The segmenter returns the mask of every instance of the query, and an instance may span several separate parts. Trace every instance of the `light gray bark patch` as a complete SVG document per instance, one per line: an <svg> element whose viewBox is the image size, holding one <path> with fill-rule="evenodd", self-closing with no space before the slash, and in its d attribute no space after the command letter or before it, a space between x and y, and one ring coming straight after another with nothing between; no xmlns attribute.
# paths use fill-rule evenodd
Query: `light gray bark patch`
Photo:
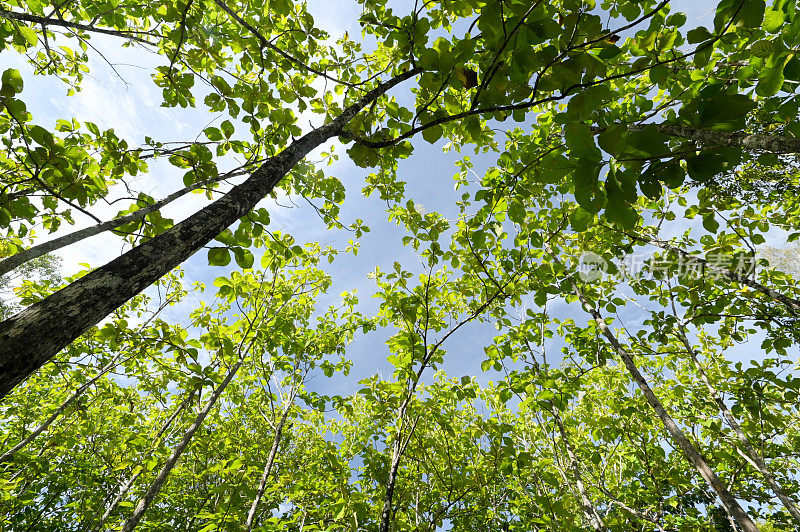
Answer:
<svg viewBox="0 0 800 532"><path fill-rule="evenodd" d="M657 124L655 129L664 134L689 139L705 145L716 145L740 148L745 148L750 150L777 153L800 153L800 139L778 135L752 134L741 132L726 132L700 129L670 124ZM651 124L629 125L628 131L639 131L652 126Z"/></svg>

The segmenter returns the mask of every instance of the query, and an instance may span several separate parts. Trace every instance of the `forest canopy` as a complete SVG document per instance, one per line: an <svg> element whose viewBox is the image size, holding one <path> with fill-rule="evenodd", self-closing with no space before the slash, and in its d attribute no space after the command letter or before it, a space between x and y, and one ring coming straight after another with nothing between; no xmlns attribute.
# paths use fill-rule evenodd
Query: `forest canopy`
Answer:
<svg viewBox="0 0 800 532"><path fill-rule="evenodd" d="M800 121L800 25L794 0L724 0L714 7L667 0L461 0L336 2L358 31L339 31L310 5L296 0L66 0L6 0L0 7L0 314L0 525L8 530L513 531L630 530L788 531L800 528L800 413L798 256ZM95 115L116 117L113 125L87 119L72 104L109 71L131 92L154 95L155 108L118 109L100 97L91 102ZM105 263L72 265L69 253L94 246L116 251ZM146 112L161 126L145 134L127 126Z"/></svg>

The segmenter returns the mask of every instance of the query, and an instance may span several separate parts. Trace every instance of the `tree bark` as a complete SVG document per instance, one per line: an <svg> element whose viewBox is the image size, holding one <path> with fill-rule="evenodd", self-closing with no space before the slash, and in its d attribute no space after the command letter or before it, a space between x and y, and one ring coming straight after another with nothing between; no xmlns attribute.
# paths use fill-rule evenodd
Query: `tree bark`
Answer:
<svg viewBox="0 0 800 532"><path fill-rule="evenodd" d="M297 162L322 143L342 133L343 127L367 105L396 85L419 73L422 69L416 68L399 75L375 87L331 122L306 134L260 166L246 181L235 187L224 196L158 236L140 245L0 324L0 398L4 397L17 385L48 361L63 348L110 313L184 261L250 210L273 189Z"/></svg>
<svg viewBox="0 0 800 532"><path fill-rule="evenodd" d="M599 313L588 302L574 283L570 281L584 308L594 319L598 327L620 357L650 406L656 413L667 431L689 461L706 481L718 496L726 510L731 514L740 528L745 532L759 532L758 528L740 506L738 502L723 484L699 452L667 412L648 384L636 365L632 357L621 345L605 323Z"/></svg>
<svg viewBox="0 0 800 532"><path fill-rule="evenodd" d="M582 509L586 519L595 531L603 531L607 530L605 525L595 506L588 495L577 458L559 414L553 409L552 413L565 446L578 491L580 496Z"/></svg>
<svg viewBox="0 0 800 532"><path fill-rule="evenodd" d="M571 276L567 279L586 312L592 317L598 328L622 360L628 371L645 397L646 401L656 413L673 440L683 453L687 460L699 473L720 499L724 507L732 516L735 520L737 525L745 532L760 532L757 527L699 452L668 413L643 376L636 365L631 354L624 349L616 337L608 327L600 314L589 302ZM548 249L555 263L561 265L557 257Z"/></svg>
<svg viewBox="0 0 800 532"><path fill-rule="evenodd" d="M724 401L722 396L709 379L685 333L683 325L679 324L676 332L700 377L706 387L709 394L728 424L733 430L746 453L740 452L764 478L766 482L798 524L800 524L800 511L791 499L778 483L761 455L753 445Z"/></svg>
<svg viewBox="0 0 800 532"><path fill-rule="evenodd" d="M79 230L70 233L21 251L0 261L0 275L3 275L31 260L98 234L108 231L140 219L192 191L221 180L217 178L212 180L204 181L187 186L150 205L143 207L129 214Z"/></svg>
<svg viewBox="0 0 800 532"><path fill-rule="evenodd" d="M712 144L743 148L758 151L763 151L775 153L800 153L800 139L778 135L752 134L737 132L732 133L695 129L678 126L663 125L658 128L662 133L687 138L705 144Z"/></svg>
<svg viewBox="0 0 800 532"><path fill-rule="evenodd" d="M662 249L676 253L683 259L701 265L709 270L722 275L728 279L749 287L779 302L784 305L790 314L797 315L800 311L800 301L775 290L753 280L735 271L714 264L702 258L692 254L669 243L655 238L651 238L632 232L625 232L626 235L630 237L645 243L652 244Z"/></svg>
<svg viewBox="0 0 800 532"><path fill-rule="evenodd" d="M25 438L12 448L5 452L0 458L0 464L4 463L12 458L14 454L29 444L44 431L76 400L80 397L95 383L116 365L119 359L126 352L120 351L106 366L102 368L98 374L90 380L82 385L45 420L39 425Z"/></svg>
<svg viewBox="0 0 800 532"><path fill-rule="evenodd" d="M607 528L594 504L588 494L585 485L578 460L568 434L559 413L555 407L549 411L557 425L567 453L574 477L577 490L579 494L580 502L585 519L589 522L594 530L599 531L605 531ZM534 367L537 376L547 378L547 374L537 363ZM544 354L544 338L541 338L542 348ZM553 446L554 454L556 451L554 441ZM562 473L566 479L566 474ZM529 350L533 353L532 349Z"/></svg>
<svg viewBox="0 0 800 532"><path fill-rule="evenodd" d="M389 532L391 525L393 498L394 492L396 485L400 462L407 446L414 432L416 425L416 421L411 427L408 434L404 436L404 431L407 421L407 409L412 399L419 381L421 372L417 374L417 378L411 382L406 397L398 410L398 425L397 434L392 446L392 455L388 474L387 485L380 517L379 532ZM423 364L423 369L426 364Z"/></svg>
<svg viewBox="0 0 800 532"><path fill-rule="evenodd" d="M402 425L393 444L393 448L387 485L382 508L379 528L379 532L389 532L391 521L391 514L393 499L393 495L396 483L399 466L403 452L402 431Z"/></svg>
<svg viewBox="0 0 800 532"><path fill-rule="evenodd" d="M100 530L105 523L123 499L145 469L141 468L124 482L120 484L114 499L108 506L98 522L90 528L92 530ZM163 435L182 411L190 404L193 398L193 393L190 392L184 400L164 423L155 437L154 447L157 446Z"/></svg>
<svg viewBox="0 0 800 532"><path fill-rule="evenodd" d="M256 496L253 501L249 510L246 521L246 531L249 532L253 529L257 508L262 498L266 488L267 481L272 469L287 418L295 397L296 388L294 388L281 415L279 422L276 428L274 438L267 461L263 470Z"/></svg>
<svg viewBox="0 0 800 532"><path fill-rule="evenodd" d="M780 135L750 134L743 132L726 132L692 128L683 126L668 124L655 124L656 130L664 134L688 139L706 145L716 145L742 148L751 150L785 154L792 153L800 153L800 138L788 137ZM640 131L653 125L652 124L628 125L628 131Z"/></svg>
<svg viewBox="0 0 800 532"><path fill-rule="evenodd" d="M197 416L169 457L156 477L137 505L133 513L122 527L122 532L132 532L136 527L155 498L174 467L196 432L201 426L208 414L212 409L220 396L239 370L243 363L243 357L239 359L231 368L224 379L208 399L203 409Z"/></svg>

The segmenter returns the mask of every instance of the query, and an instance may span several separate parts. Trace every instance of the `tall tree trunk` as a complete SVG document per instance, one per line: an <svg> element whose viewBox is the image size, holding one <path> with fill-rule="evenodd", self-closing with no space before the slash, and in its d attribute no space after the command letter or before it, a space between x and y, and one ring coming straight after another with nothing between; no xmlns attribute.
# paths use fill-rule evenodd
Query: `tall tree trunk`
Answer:
<svg viewBox="0 0 800 532"><path fill-rule="evenodd" d="M607 529L596 507L591 500L586 489L578 460L575 454L569 438L560 416L553 408L552 413L560 434L565 446L572 471L581 502L582 510L586 519L595 531L605 531Z"/></svg>
<svg viewBox="0 0 800 532"><path fill-rule="evenodd" d="M567 279L586 312L591 315L598 328L612 346L617 354L622 360L628 371L645 397L646 401L656 413L665 428L691 465L695 468L720 499L724 507L733 517L740 528L745 532L760 532L757 527L730 492L723 484L703 457L667 412L662 404L638 369L630 353L624 349L616 337L608 327L600 314L589 302L571 276ZM548 251L556 264L563 265L560 261L548 246Z"/></svg>
<svg viewBox="0 0 800 532"><path fill-rule="evenodd" d="M795 315L800 314L800 300L794 298L777 291L735 271L715 264L675 246L668 242L655 238L648 237L631 231L632 232L625 232L626 235L641 242L654 245L662 249L673 252L680 256L682 259L694 264L701 265L711 271L721 275L730 280L744 285L765 295L781 303L791 314Z"/></svg>
<svg viewBox="0 0 800 532"><path fill-rule="evenodd" d="M90 530L100 530L107 520L127 494L130 489L139 477L144 469L142 468L131 476L124 482L120 484L114 499L108 506L98 522ZM189 393L182 403L176 409L173 413L164 423L157 434L155 440L156 446L163 435L182 411L189 405L193 399L193 393Z"/></svg>
<svg viewBox="0 0 800 532"><path fill-rule="evenodd" d="M394 490L396 485L397 475L403 451L402 423L401 428L393 444L393 448L386 491L380 519L379 532L389 532L391 521L391 514Z"/></svg>
<svg viewBox="0 0 800 532"><path fill-rule="evenodd" d="M561 438L564 442L564 446L567 450L567 455L572 473L575 477L575 483L581 498L581 508L586 519L591 524L593 529L598 530L607 530L603 519L586 491L586 486L583 482L583 476L576 456L568 437L560 416L554 412L553 420L555 419Z"/></svg>
<svg viewBox="0 0 800 532"><path fill-rule="evenodd" d="M267 461L263 470L257 493L250 507L246 521L246 531L250 532L254 525L256 511L266 489L267 481L272 469L279 445L282 437L282 433L290 410L294 400L296 388L293 388L287 403L284 408L280 419L275 431L274 438Z"/></svg>
<svg viewBox="0 0 800 532"><path fill-rule="evenodd" d="M388 474L387 485L380 517L379 532L389 532L391 524L393 497L397 479L400 463L403 455L416 427L416 421L411 427L407 436L403 434L407 421L407 409L413 397L419 381L419 377L426 364L423 364L423 366L415 379L410 382L408 387L407 394L403 402L398 409L398 416L399 424L396 437L392 447L392 455Z"/></svg>
<svg viewBox="0 0 800 532"><path fill-rule="evenodd" d="M399 83L419 73L421 69L412 69L379 85L346 109L333 121L306 134L260 166L245 182L235 187L224 196L158 236L140 245L54 294L31 306L0 324L0 399L63 348L110 313L181 263L249 211L272 190L289 171L312 150L329 139L342 134L343 128L360 110Z"/></svg>
<svg viewBox="0 0 800 532"><path fill-rule="evenodd" d="M778 483L763 458L753 445L724 401L722 396L709 379L685 333L683 325L679 324L676 331L677 335L691 359L693 364L712 399L725 419L736 435L745 452L743 455L748 461L764 478L766 482L798 524L800 525L800 511Z"/></svg>
<svg viewBox="0 0 800 532"><path fill-rule="evenodd" d="M140 219L192 191L221 180L221 176L214 179L196 183L181 189L154 203L141 208L129 214L79 230L70 233L21 251L0 261L0 275L7 273L31 260L93 236L116 228Z"/></svg>
<svg viewBox="0 0 800 532"><path fill-rule="evenodd" d="M733 132L727 132L695 128L672 124L631 124L626 127L629 132L641 131L652 128L663 134L676 137L685 138L706 145L726 146L751 150L785 154L794 153L800 153L800 139L781 135L753 134L739 131ZM593 127L592 132L599 133L606 131L606 127Z"/></svg>
<svg viewBox="0 0 800 532"><path fill-rule="evenodd" d="M134 530L155 498L174 467L196 432L201 426L207 416L215 405L218 399L239 370L243 363L243 359L241 356L238 361L232 366L223 380L208 399L202 411L196 416L194 421L184 434L182 438L162 467L155 479L137 505L133 513L122 527L122 532L130 532Z"/></svg>
<svg viewBox="0 0 800 532"><path fill-rule="evenodd" d="M591 525L594 530L601 531L607 530L606 526L602 519L599 512L589 496L585 486L579 463L573 447L560 415L557 409L553 408L550 413L553 417L565 446L579 496L584 517ZM538 363L534 365L534 370L539 378L543 377L547 379L547 373ZM543 352L544 354L544 336L541 340ZM554 440L554 454L556 452ZM532 353L534 351L528 346Z"/></svg>

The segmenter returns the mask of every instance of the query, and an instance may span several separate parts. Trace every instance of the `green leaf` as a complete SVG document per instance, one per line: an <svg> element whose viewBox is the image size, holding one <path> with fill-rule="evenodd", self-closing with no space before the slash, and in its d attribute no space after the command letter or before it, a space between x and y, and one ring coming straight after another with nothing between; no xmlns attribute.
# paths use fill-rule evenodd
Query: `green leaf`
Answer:
<svg viewBox="0 0 800 532"><path fill-rule="evenodd" d="M663 157L671 153L671 151L666 144L668 137L660 132L653 125L648 125L643 130L631 132L625 135L626 148L624 152L626 156L635 158L658 157Z"/></svg>
<svg viewBox="0 0 800 532"><path fill-rule="evenodd" d="M12 115L14 119L23 122L27 122L29 119L25 103L21 100L13 98L6 98L4 102L7 109Z"/></svg>
<svg viewBox="0 0 800 532"><path fill-rule="evenodd" d="M211 247L208 252L208 259L209 265L214 266L226 266L231 262L230 252L229 248L225 247Z"/></svg>
<svg viewBox="0 0 800 532"><path fill-rule="evenodd" d="M604 198L599 188L599 165L593 161L581 160L577 168L573 174L573 178L575 189L575 197L579 204L590 213L597 213L602 206Z"/></svg>
<svg viewBox="0 0 800 532"><path fill-rule="evenodd" d="M486 232L480 229L473 231L470 235L470 239L472 243L476 250L480 250L485 249L486 245Z"/></svg>
<svg viewBox="0 0 800 532"><path fill-rule="evenodd" d="M443 129L441 125L436 125L425 128L422 132L423 139L432 144L439 140L441 138L443 133Z"/></svg>
<svg viewBox="0 0 800 532"><path fill-rule="evenodd" d="M581 207L579 205L570 215L570 224L573 230L577 232L582 232L586 230L594 219L594 215Z"/></svg>
<svg viewBox="0 0 800 532"><path fill-rule="evenodd" d="M757 104L747 96L740 94L733 95L723 95L718 97L702 100L699 106L700 114L700 127L707 129L711 129L723 131L732 131L740 129L744 127L744 118L750 111L756 108Z"/></svg>
<svg viewBox="0 0 800 532"><path fill-rule="evenodd" d="M663 82L668 78L669 72L668 66L663 65L659 64L652 67L649 71L649 76L652 82L657 84Z"/></svg>
<svg viewBox="0 0 800 532"><path fill-rule="evenodd" d="M773 52L775 48L775 45L773 41L765 40L760 40L753 44L750 48L750 54L756 57L764 58L770 56Z"/></svg>
<svg viewBox="0 0 800 532"><path fill-rule="evenodd" d="M700 43L709 39L713 37L713 36L709 30L702 26L691 30L687 34L687 40L689 44L693 44Z"/></svg>
<svg viewBox="0 0 800 532"><path fill-rule="evenodd" d="M424 50L420 53L419 59L419 63L420 67L427 71L432 71L438 69L438 53L434 50L429 48Z"/></svg>
<svg viewBox="0 0 800 532"><path fill-rule="evenodd" d="M38 40L37 33L32 29L26 26L19 26L18 28L20 32L28 43L32 46L36 46L38 44Z"/></svg>
<svg viewBox="0 0 800 532"><path fill-rule="evenodd" d="M10 67L4 71L2 75L2 87L0 90L0 95L7 97L11 97L18 93L22 92L23 88L23 81L19 71Z"/></svg>
<svg viewBox="0 0 800 532"><path fill-rule="evenodd" d="M598 144L603 150L613 156L620 156L624 151L625 145L626 147L625 139L627 128L621 124L613 124L602 131L598 136Z"/></svg>
<svg viewBox="0 0 800 532"><path fill-rule="evenodd" d="M597 57L602 60L607 61L623 53L622 49L614 45L607 45L601 50Z"/></svg>
<svg viewBox="0 0 800 532"><path fill-rule="evenodd" d="M668 187L674 189L682 185L685 177L685 173L678 161L669 161L669 162L658 165L654 171L654 177Z"/></svg>
<svg viewBox="0 0 800 532"><path fill-rule="evenodd" d="M800 81L800 59L795 55L786 62L783 71L783 75L786 80L796 81Z"/></svg>
<svg viewBox="0 0 800 532"><path fill-rule="evenodd" d="M235 247L233 249L235 257L236 262L239 267L243 269L248 269L252 267L254 262L254 257L251 251L247 248Z"/></svg>
<svg viewBox="0 0 800 532"><path fill-rule="evenodd" d="M229 120L226 120L222 122L220 126L225 137L225 138L230 139L234 132L234 127L232 124Z"/></svg>
<svg viewBox="0 0 800 532"><path fill-rule="evenodd" d="M710 153L701 153L699 155L686 159L687 167L687 171L690 177L696 181L703 182L708 180L721 173L727 166L727 162L726 158L718 154Z"/></svg>
<svg viewBox="0 0 800 532"><path fill-rule="evenodd" d="M601 160L602 155L595 143L594 138L588 127L582 123L573 123L565 124L565 139L570 152L573 157L595 161Z"/></svg>
<svg viewBox="0 0 800 532"><path fill-rule="evenodd" d="M736 17L736 21L741 23L744 27L751 28L758 28L761 24L764 18L766 5L764 0L745 0L742 4Z"/></svg>
<svg viewBox="0 0 800 532"><path fill-rule="evenodd" d="M716 233L719 227L719 223L714 217L713 213L708 213L703 216L703 220L702 224L705 229L712 233Z"/></svg>
<svg viewBox="0 0 800 532"><path fill-rule="evenodd" d="M524 222L527 213L524 205L517 201L511 201L508 206L508 217L511 221L516 223L520 223Z"/></svg>
<svg viewBox="0 0 800 532"><path fill-rule="evenodd" d="M755 90L756 94L762 97L767 97L772 96L780 90L784 81L784 76L783 71L784 63L779 64L762 70L759 76L759 80Z"/></svg>
<svg viewBox="0 0 800 532"><path fill-rule="evenodd" d="M769 33L778 33L783 26L786 20L786 15L782 10L770 9L765 12L762 28Z"/></svg>
<svg viewBox="0 0 800 532"><path fill-rule="evenodd" d="M608 201L605 211L605 215L609 220L618 224L627 229L632 228L639 217L630 202L630 198L623 188L617 181L616 176L616 172L610 171L606 180L605 185L606 196Z"/></svg>
<svg viewBox="0 0 800 532"><path fill-rule="evenodd" d="M40 145L46 147L52 145L54 141L53 135L48 131L40 126L36 125L29 129L29 134L32 139Z"/></svg>
<svg viewBox="0 0 800 532"><path fill-rule="evenodd" d="M641 192L651 199L657 199L661 196L662 192L662 188L660 183L658 179L646 178L644 175L639 181L639 185Z"/></svg>
<svg viewBox="0 0 800 532"><path fill-rule="evenodd" d="M212 141L220 141L223 139L223 135L219 129L215 127L208 127L203 130L207 138Z"/></svg>

